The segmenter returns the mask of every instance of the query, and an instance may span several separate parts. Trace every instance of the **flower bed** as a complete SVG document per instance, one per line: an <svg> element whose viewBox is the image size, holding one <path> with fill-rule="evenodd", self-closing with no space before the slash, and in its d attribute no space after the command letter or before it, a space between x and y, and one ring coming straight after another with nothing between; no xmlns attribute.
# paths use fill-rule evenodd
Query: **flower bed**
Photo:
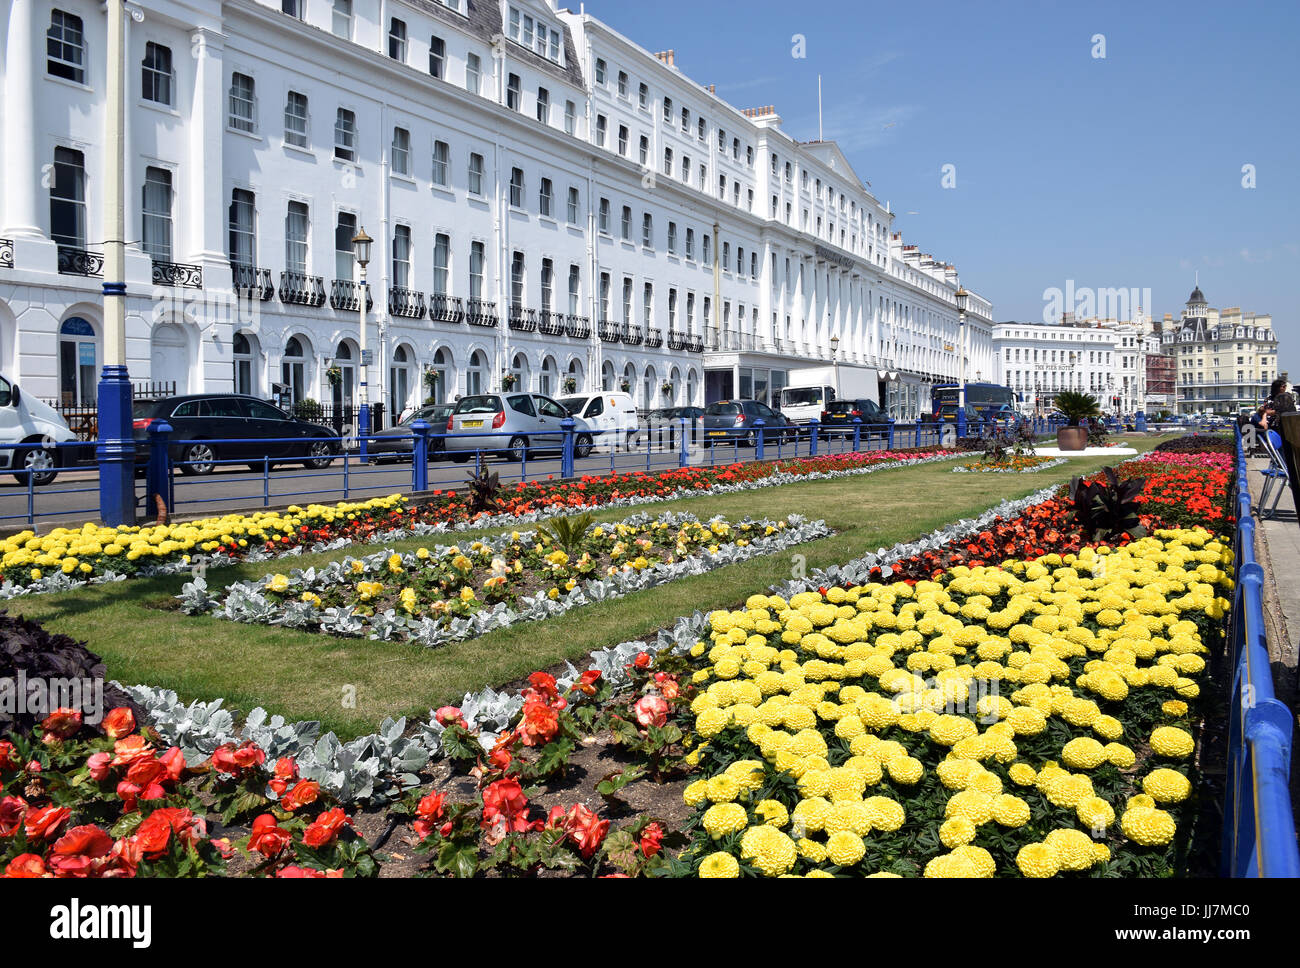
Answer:
<svg viewBox="0 0 1300 968"><path fill-rule="evenodd" d="M79 529L57 528L42 536L26 530L0 541L0 600L32 592L62 591L83 584L186 571L201 560L208 568L240 561L265 561L281 555L328 551L367 541L383 542L447 532L535 523L546 518L599 507L629 507L709 493L729 493L808 480L824 480L950 458L954 453L940 449L862 452L777 461L676 469L658 474L637 472L558 483L533 482L505 488L495 511L473 512L465 492L437 491L416 505L399 495L359 502L225 516L159 526L108 528L88 523Z"/></svg>
<svg viewBox="0 0 1300 968"><path fill-rule="evenodd" d="M706 742L695 752L705 776L688 786L684 797L696 809L686 861L698 876L781 875L1051 876L1062 873L1122 876L1171 874L1176 839L1191 813L1189 767L1204 660L1228 603L1231 548L1202 530L1162 530L1127 546L948 572L937 582L877 584L783 598L754 595L742 611L711 614L709 640L691 650L700 665L694 679L706 691L693 703L697 732Z"/></svg>
<svg viewBox="0 0 1300 968"><path fill-rule="evenodd" d="M656 518L641 513L616 524L592 525L589 520L564 519L549 530L514 532L461 546L422 548L406 555L387 550L362 558L348 557L325 568L269 575L258 582L231 584L218 599L209 596L202 578L188 584L179 599L188 614L211 613L221 618L386 640L410 640L430 648L523 621L542 620L576 608L818 539L832 533L822 522L806 522L796 514L781 522L744 520L733 524L720 517L704 523L693 515L667 513Z"/></svg>
<svg viewBox="0 0 1300 968"><path fill-rule="evenodd" d="M1235 522L1231 507L1234 464L1232 456L1215 452L1177 453L1150 453L1118 465L1117 470L1122 480L1145 477L1145 486L1138 500L1144 512L1171 526L1203 526L1216 532Z"/></svg>
<svg viewBox="0 0 1300 968"><path fill-rule="evenodd" d="M1052 468L1066 463L1068 459L1020 455L1010 455L1001 460L982 460L958 463L952 470L958 473L1032 473Z"/></svg>
<svg viewBox="0 0 1300 968"><path fill-rule="evenodd" d="M1161 454L1184 453L1216 453L1234 455L1236 450L1235 442L1231 437L1204 435L1189 435L1162 442L1153 450Z"/></svg>

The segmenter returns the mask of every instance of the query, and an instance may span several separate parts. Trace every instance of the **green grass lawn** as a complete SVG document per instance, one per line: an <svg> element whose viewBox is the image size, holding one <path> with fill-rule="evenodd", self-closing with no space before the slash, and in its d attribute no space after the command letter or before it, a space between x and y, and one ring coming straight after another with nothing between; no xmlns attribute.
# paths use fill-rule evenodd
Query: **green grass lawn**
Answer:
<svg viewBox="0 0 1300 968"><path fill-rule="evenodd" d="M643 636L690 612L731 605L792 576L792 554L805 555L807 569L830 566L926 533L956 519L971 517L992 505L1105 466L1107 458L1075 458L1065 465L1030 474L954 474L951 461L827 481L815 481L731 495L698 497L647 506L648 512L687 511L704 518L716 515L778 519L794 513L825 521L838 533L775 556L762 557L612 601L584 607L556 619L520 625L435 650L404 645L337 639L318 634L188 616L167 608L188 577L135 580L71 592L14 600L8 609L87 643L106 662L109 676L127 684L143 682L176 690L184 700L224 698L243 711L259 705L292 719L316 719L345 738L373 731L385 715L423 716L430 709L487 686L501 684L565 660L578 660L593 650ZM211 570L208 579L215 588L275 572L277 566L266 563ZM290 559L279 570L317 565L346 556L347 551ZM398 543L400 550L470 539L459 536ZM614 509L594 514L599 521L620 520L637 510ZM1138 450L1150 450L1158 439L1135 440ZM355 706L344 706L348 695L355 695ZM375 546L360 546L358 553L371 553Z"/></svg>

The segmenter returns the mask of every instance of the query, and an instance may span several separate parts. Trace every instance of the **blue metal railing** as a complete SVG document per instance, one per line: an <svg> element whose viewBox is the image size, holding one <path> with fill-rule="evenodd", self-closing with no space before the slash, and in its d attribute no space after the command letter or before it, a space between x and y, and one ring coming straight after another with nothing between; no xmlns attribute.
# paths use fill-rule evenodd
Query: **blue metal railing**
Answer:
<svg viewBox="0 0 1300 968"><path fill-rule="evenodd" d="M82 494L95 496L85 498L87 506L59 512L59 516L98 517L100 512L99 499L100 490L98 481L81 481L55 486L39 483L44 473L63 473L94 452L94 444L78 441L58 443L54 442L0 444L0 463L9 468L1 473L13 475L20 494L7 494L0 488L0 495L18 497L18 501L6 503L0 516L0 529L20 522L33 528L42 517L38 507L38 496L43 499ZM26 459L28 454L43 455L46 459L38 461L29 468ZM18 504L22 510L10 511L12 504Z"/></svg>
<svg viewBox="0 0 1300 968"><path fill-rule="evenodd" d="M1234 558L1236 582L1229 625L1227 656L1232 677L1221 864L1221 875L1233 877L1300 877L1300 860L1289 790L1293 720L1290 710L1275 697L1269 653L1266 643L1262 596L1263 570L1254 557L1255 522L1252 513L1243 438L1237 427L1237 529Z"/></svg>

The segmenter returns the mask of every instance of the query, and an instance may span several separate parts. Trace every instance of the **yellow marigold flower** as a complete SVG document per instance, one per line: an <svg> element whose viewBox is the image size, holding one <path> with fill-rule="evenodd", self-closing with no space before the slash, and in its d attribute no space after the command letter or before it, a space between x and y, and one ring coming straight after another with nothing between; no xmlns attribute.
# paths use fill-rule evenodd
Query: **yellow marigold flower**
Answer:
<svg viewBox="0 0 1300 968"><path fill-rule="evenodd" d="M1111 852L1109 846L1103 843L1098 842L1094 842L1092 846L1094 859L1094 863L1107 863L1111 858Z"/></svg>
<svg viewBox="0 0 1300 968"><path fill-rule="evenodd" d="M759 802L755 807L755 812L763 821L767 825L779 828L786 826L790 819L788 810L781 802L771 799L767 799Z"/></svg>
<svg viewBox="0 0 1300 968"><path fill-rule="evenodd" d="M842 830L831 834L827 841L826 847L827 859L837 866L842 867L852 866L860 861L865 854L865 845L861 837L849 830Z"/></svg>
<svg viewBox="0 0 1300 968"><path fill-rule="evenodd" d="M884 796L872 796L863 801L867 816L872 828L886 832L892 832L897 830L905 823L906 815L903 806L896 801Z"/></svg>
<svg viewBox="0 0 1300 968"><path fill-rule="evenodd" d="M827 817L831 814L831 804L825 798L810 798L799 801L791 815L792 822L796 829L801 829L807 832L816 832L824 829Z"/></svg>
<svg viewBox="0 0 1300 968"><path fill-rule="evenodd" d="M707 785L707 798L714 803L728 803L734 801L740 796L741 790L740 786L734 778L724 774L710 778L706 781Z"/></svg>
<svg viewBox="0 0 1300 968"><path fill-rule="evenodd" d="M721 732L729 723L729 715L724 711L714 708L709 708L701 711L696 720L696 730L702 737L709 738Z"/></svg>
<svg viewBox="0 0 1300 968"><path fill-rule="evenodd" d="M702 823L709 836L716 840L723 836L741 831L749 824L745 808L737 803L726 802L712 805L704 813Z"/></svg>
<svg viewBox="0 0 1300 968"><path fill-rule="evenodd" d="M798 854L795 844L788 836L773 826L761 825L747 828L741 838L741 856L748 860L766 876L771 877L778 876L789 871L795 864Z"/></svg>
<svg viewBox="0 0 1300 968"><path fill-rule="evenodd" d="M1031 765L1027 763L1020 762L1014 763L1008 768L1008 773L1012 781L1019 786L1029 786L1034 784L1037 776L1037 773Z"/></svg>
<svg viewBox="0 0 1300 968"><path fill-rule="evenodd" d="M1188 704L1180 700L1168 700L1162 704L1162 712L1167 715L1179 717L1185 716L1188 711Z"/></svg>
<svg viewBox="0 0 1300 968"><path fill-rule="evenodd" d="M683 793L684 802L691 807L697 807L708 801L708 780L701 779L688 784Z"/></svg>
<svg viewBox="0 0 1300 968"><path fill-rule="evenodd" d="M715 852L705 857L701 863L698 874L699 878L738 878L740 872L739 863L735 857L724 852Z"/></svg>
<svg viewBox="0 0 1300 968"><path fill-rule="evenodd" d="M1031 815L1029 804L1021 798L1010 794L998 795L993 804L993 818L999 825L1010 828L1018 828L1029 822Z"/></svg>
<svg viewBox="0 0 1300 968"><path fill-rule="evenodd" d="M1122 744L1116 743L1108 743L1105 748L1107 757L1111 764L1120 769L1127 769L1132 767L1137 759L1132 749Z"/></svg>
<svg viewBox="0 0 1300 968"><path fill-rule="evenodd" d="M986 849L970 844L959 846L953 849L952 853L967 860L975 869L977 877L988 878L993 877L996 872L996 863L990 853Z"/></svg>
<svg viewBox="0 0 1300 968"><path fill-rule="evenodd" d="M1188 778L1175 770L1164 768L1158 768L1146 776L1142 783L1143 791L1159 803L1174 803L1184 801L1191 793L1191 784Z"/></svg>
<svg viewBox="0 0 1300 968"><path fill-rule="evenodd" d="M1115 812L1113 808L1107 801L1100 797L1093 796L1083 799L1076 807L1076 813L1080 823L1090 828L1108 827L1114 823L1115 817Z"/></svg>
<svg viewBox="0 0 1300 968"><path fill-rule="evenodd" d="M949 849L969 843L974 839L977 833L977 826L965 816L957 816L947 819L941 824L939 832L940 841Z"/></svg>
<svg viewBox="0 0 1300 968"><path fill-rule="evenodd" d="M893 757L885 766L891 780L897 783L910 786L920 781L924 774L924 767L920 760L910 756Z"/></svg>
<svg viewBox="0 0 1300 968"><path fill-rule="evenodd" d="M1130 806L1121 817L1121 829L1127 838L1143 846L1161 846L1171 842L1176 832L1176 825L1170 813L1152 807L1138 806Z"/></svg>
<svg viewBox="0 0 1300 968"><path fill-rule="evenodd" d="M796 846L800 856L814 863L823 863L827 857L826 847L821 843L807 838L803 838L797 841Z"/></svg>
<svg viewBox="0 0 1300 968"><path fill-rule="evenodd" d="M1061 871L1081 871L1090 868L1094 862L1091 838L1085 833L1076 829L1060 828L1050 832L1043 842L1056 853Z"/></svg>
<svg viewBox="0 0 1300 968"><path fill-rule="evenodd" d="M968 856L954 852L937 856L928 861L922 875L927 878L970 878L979 876L979 871L974 861Z"/></svg>
<svg viewBox="0 0 1300 968"><path fill-rule="evenodd" d="M1194 747L1194 740L1190 733L1177 727L1169 726L1159 726L1153 732L1150 739L1151 749L1161 756L1174 759L1184 759L1192 754Z"/></svg>
<svg viewBox="0 0 1300 968"><path fill-rule="evenodd" d="M1023 875L1028 878L1049 878L1054 876L1060 871L1060 862L1055 851L1045 843L1032 843L1020 848L1016 856L1016 864Z"/></svg>
<svg viewBox="0 0 1300 968"><path fill-rule="evenodd" d="M1099 742L1091 737L1078 737L1066 743L1062 750L1062 761L1068 766L1074 769L1094 769L1107 761L1106 748Z"/></svg>

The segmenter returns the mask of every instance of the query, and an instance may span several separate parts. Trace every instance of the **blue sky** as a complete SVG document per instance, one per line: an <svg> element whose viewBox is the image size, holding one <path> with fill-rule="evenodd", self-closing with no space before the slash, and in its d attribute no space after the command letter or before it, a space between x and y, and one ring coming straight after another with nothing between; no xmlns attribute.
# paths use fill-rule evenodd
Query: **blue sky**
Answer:
<svg viewBox="0 0 1300 968"><path fill-rule="evenodd" d="M1179 315L1197 272L1210 305L1272 313L1281 342L1281 364L1300 383L1300 112L1297 108L1300 2L1016 2L1012 0L887 4L826 0L820 3L588 0L587 10L650 50L675 49L678 68L740 108L774 104L788 133L804 141L817 138L817 76L823 76L825 137L840 141L857 172L898 215L895 227L938 259L957 264L964 284L994 301L996 319L1041 320L1049 287L1151 289L1147 313ZM807 58L792 58L792 36L806 37ZM956 188L941 188L943 165L955 165ZM1254 165L1255 188L1243 188L1244 165ZM1104 34L1105 58L1093 57L1095 34Z"/></svg>

